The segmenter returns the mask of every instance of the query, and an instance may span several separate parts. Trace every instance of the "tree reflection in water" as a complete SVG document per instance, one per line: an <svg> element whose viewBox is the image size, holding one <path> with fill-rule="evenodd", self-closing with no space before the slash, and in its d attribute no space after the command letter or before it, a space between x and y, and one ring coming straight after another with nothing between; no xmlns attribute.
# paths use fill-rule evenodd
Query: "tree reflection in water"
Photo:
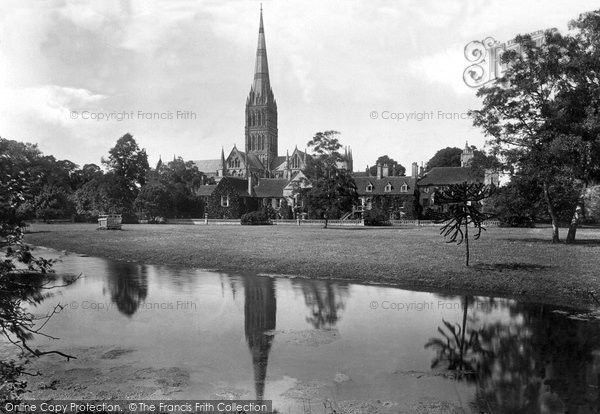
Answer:
<svg viewBox="0 0 600 414"><path fill-rule="evenodd" d="M583 321L570 318L563 313L540 305L523 304L506 300L503 305L510 315L510 320L495 320L489 323L480 323L477 314L487 307L477 302L485 302L486 298L474 298L471 307L472 317L467 320L467 305L464 309L462 327L444 322L444 327L437 328L443 338L431 338L424 347L436 349L437 354L432 363L433 368L445 362L447 369L459 374L455 378L472 382L476 387L476 393L472 405L476 412L521 414L588 413L600 413L600 323L596 321ZM464 298L464 304L468 305L469 299ZM467 323L473 326L470 330Z"/></svg>
<svg viewBox="0 0 600 414"><path fill-rule="evenodd" d="M340 311L343 311L345 307L345 301L349 294L348 289L348 285L343 283L335 283L328 280L294 280L294 287L300 288L304 296L305 303L310 312L306 319L310 323L317 329L330 329L334 327L340 318Z"/></svg>
<svg viewBox="0 0 600 414"><path fill-rule="evenodd" d="M131 263L112 261L106 261L107 266L108 286L112 300L116 305L118 310L122 313L128 316L133 316L148 295L148 288L147 271L146 266Z"/></svg>
<svg viewBox="0 0 600 414"><path fill-rule="evenodd" d="M480 333L472 329L467 331L467 317L469 302L469 297L466 296L462 298L461 305L463 310L462 325L457 324L453 324L442 319L444 327L438 327L438 331L442 336L442 338L432 338L425 344L425 348L431 348L437 351L437 355L433 360L431 366L432 369L438 368L442 364L446 364L446 369L452 372L456 378L472 381L476 380L476 374L481 371L482 363L484 359L493 357L493 353L483 348L480 341Z"/></svg>

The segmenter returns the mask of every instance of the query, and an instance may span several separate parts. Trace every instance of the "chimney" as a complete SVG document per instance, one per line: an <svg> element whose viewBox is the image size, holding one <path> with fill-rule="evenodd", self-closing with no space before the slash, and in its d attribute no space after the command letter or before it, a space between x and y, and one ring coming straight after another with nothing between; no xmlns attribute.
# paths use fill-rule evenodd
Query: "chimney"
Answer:
<svg viewBox="0 0 600 414"><path fill-rule="evenodd" d="M366 172L367 176L370 176L370 169L368 164L366 167Z"/></svg>
<svg viewBox="0 0 600 414"><path fill-rule="evenodd" d="M389 175L389 167L387 163L383 164L382 176L384 177L388 177Z"/></svg>
<svg viewBox="0 0 600 414"><path fill-rule="evenodd" d="M417 162L413 162L412 165L412 170L411 177L416 179L418 175L418 166Z"/></svg>
<svg viewBox="0 0 600 414"><path fill-rule="evenodd" d="M423 162L421 162L421 165L419 169L419 176L423 176L424 172L424 169Z"/></svg>
<svg viewBox="0 0 600 414"><path fill-rule="evenodd" d="M376 164L377 172L377 179L381 179L382 177L382 167L380 163L378 163Z"/></svg>

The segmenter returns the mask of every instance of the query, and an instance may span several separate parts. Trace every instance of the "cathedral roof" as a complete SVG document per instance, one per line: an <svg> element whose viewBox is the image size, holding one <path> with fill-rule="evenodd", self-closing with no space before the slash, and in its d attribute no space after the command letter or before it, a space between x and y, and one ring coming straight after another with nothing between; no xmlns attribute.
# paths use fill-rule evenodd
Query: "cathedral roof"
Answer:
<svg viewBox="0 0 600 414"><path fill-rule="evenodd" d="M213 160L195 160L191 161L197 166L198 170L206 174L215 174L217 170L221 169L221 160L219 159L215 159Z"/></svg>
<svg viewBox="0 0 600 414"><path fill-rule="evenodd" d="M465 167L435 167L425 174L425 176L418 181L418 186L443 186L453 184L459 184L465 182L472 183L479 182L483 182L483 177L472 169Z"/></svg>

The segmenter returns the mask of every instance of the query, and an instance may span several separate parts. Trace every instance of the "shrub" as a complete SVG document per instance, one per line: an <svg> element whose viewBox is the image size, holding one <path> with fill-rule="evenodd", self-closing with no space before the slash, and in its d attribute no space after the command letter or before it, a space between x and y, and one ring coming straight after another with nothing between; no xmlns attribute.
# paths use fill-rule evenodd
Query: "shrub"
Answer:
<svg viewBox="0 0 600 414"><path fill-rule="evenodd" d="M267 225L271 224L268 214L264 211L254 211L242 215L241 220L241 225Z"/></svg>
<svg viewBox="0 0 600 414"><path fill-rule="evenodd" d="M382 210L374 209L364 211L364 224L367 226L391 226L388 215Z"/></svg>

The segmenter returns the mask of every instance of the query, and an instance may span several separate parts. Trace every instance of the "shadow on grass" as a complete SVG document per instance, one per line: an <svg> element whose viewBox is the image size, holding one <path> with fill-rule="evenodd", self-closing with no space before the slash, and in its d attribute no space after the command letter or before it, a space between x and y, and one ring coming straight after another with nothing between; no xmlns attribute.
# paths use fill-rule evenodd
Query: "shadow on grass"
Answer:
<svg viewBox="0 0 600 414"><path fill-rule="evenodd" d="M497 263L493 264L477 263L470 268L482 270L503 271L508 271L523 270L531 272L536 271L545 270L551 268L551 266L542 265L538 264L522 263Z"/></svg>
<svg viewBox="0 0 600 414"><path fill-rule="evenodd" d="M25 234L36 234L47 233L51 233L51 231L45 230L40 230L36 231L26 231Z"/></svg>
<svg viewBox="0 0 600 414"><path fill-rule="evenodd" d="M550 245L553 244L551 238L504 238L503 241L517 242L534 243L546 244ZM578 246L576 245L592 246L592 247L596 246L600 246L600 239L576 239L574 243L570 243L569 245ZM567 245L564 239L559 242L555 244L563 245Z"/></svg>

